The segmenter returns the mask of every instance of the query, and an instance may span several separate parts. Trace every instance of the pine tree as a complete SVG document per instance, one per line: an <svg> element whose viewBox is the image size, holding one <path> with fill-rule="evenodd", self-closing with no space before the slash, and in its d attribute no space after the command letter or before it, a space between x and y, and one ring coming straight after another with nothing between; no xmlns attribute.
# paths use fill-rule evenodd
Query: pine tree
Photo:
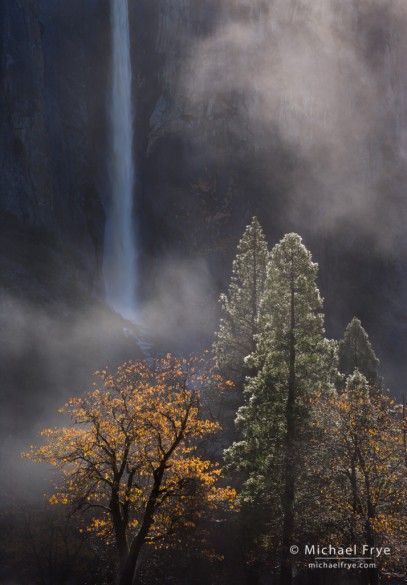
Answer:
<svg viewBox="0 0 407 585"><path fill-rule="evenodd" d="M223 374L228 378L234 381L237 387L241 389L245 376L251 372L245 362L245 358L254 352L256 344L255 338L258 332L258 316L260 304L263 295L269 255L267 245L263 231L257 218L253 217L251 223L246 229L238 245L236 258L233 262L231 282L227 293L220 296L220 301L222 309L222 316L214 345L214 352L219 366Z"/></svg>
<svg viewBox="0 0 407 585"><path fill-rule="evenodd" d="M339 371L346 376L352 375L356 368L365 376L370 386L378 390L382 387L382 381L378 373L379 361L375 354L366 332L358 318L354 317L345 330L344 338L340 341L338 354L339 358Z"/></svg>
<svg viewBox="0 0 407 585"><path fill-rule="evenodd" d="M324 339L322 301L316 284L317 268L298 234L288 234L272 250L259 318L259 328L258 345L250 361L259 371L256 377L249 380L245 388L246 404L238 411L237 422L244 439L226 451L226 459L233 467L245 472L247 478L240 497L242 502L266 501L273 518L273 524L279 523L281 527L279 538L281 542L280 554L281 580L282 585L292 584L292 571L290 546L293 542L297 518L299 485L306 483L304 465L307 437L311 431L311 402L314 391L331 389L336 369L336 344Z"/></svg>

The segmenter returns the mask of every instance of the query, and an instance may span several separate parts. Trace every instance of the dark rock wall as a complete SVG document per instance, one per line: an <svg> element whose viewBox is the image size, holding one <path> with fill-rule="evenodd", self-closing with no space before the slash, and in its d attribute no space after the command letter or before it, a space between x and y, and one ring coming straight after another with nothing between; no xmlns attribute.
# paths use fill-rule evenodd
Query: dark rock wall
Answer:
<svg viewBox="0 0 407 585"><path fill-rule="evenodd" d="M193 0L130 0L135 113L136 203L140 252L140 295L146 302L164 288L162 264L168 259L201 260L211 274L211 303L226 284L237 240L253 214L259 215L271 245L290 229L300 232L320 265L321 286L326 302L329 335L340 336L349 320L356 314L370 333L378 354L382 356L389 382L401 388L405 373L403 349L407 334L403 300L406 290L406 242L402 228L405 216L405 103L406 76L403 66L406 35L396 10L402 3L373 0L363 5L354 1L336 9L334 64L352 51L359 68L342 87L338 82L338 107L345 122L347 108L368 109L362 98L374 94L375 110L364 131L368 138L358 142L359 127L351 125L338 133L341 150L331 153L321 148L316 158L312 143L320 122L329 124L338 113L327 108L322 121L313 112L314 103L304 105L311 113L301 117L282 99L273 111L275 123L257 116L265 104L255 100L236 74L236 61L244 59L240 73L251 82L261 83L239 43L236 58L228 53L228 44L215 46L219 62L218 81L207 87L194 81L197 67L214 67L214 62L196 59L200 50L204 51L231 25L260 31L254 65L264 49L270 51L268 33L263 33L270 6L275 7L277 23L282 2ZM107 106L110 70L109 0L2 0L0 26L1 75L0 84L0 218L2 249L0 261L3 285L12 290L31 289L43 300L68 295L73 282L102 296L101 262L104 225L103 203L108 183L108 127ZM357 189L342 192L348 173L357 186L359 167L352 167L352 156L346 156L348 130L357 157L366 157L363 179L373 194L352 221L337 221L331 210L357 197ZM300 12L307 2L286 2L293 9L288 20L293 41L307 34L310 17ZM328 80L323 70L317 84L332 83L342 74L339 66ZM299 138L281 130L290 115ZM280 49L277 40L267 57L274 68ZM328 165L334 169L326 184L322 178ZM264 101L273 104L274 86L270 90ZM389 235L391 250L381 245ZM370 225L369 234L359 226Z"/></svg>
<svg viewBox="0 0 407 585"><path fill-rule="evenodd" d="M0 210L4 231L10 227L9 214L13 216L14 232L18 221L20 232L36 227L39 232L49 232L74 251L83 271L88 287L96 285L103 241L104 215L100 197L106 153L105 143L106 127L106 90L109 48L107 3L99 1L21 0L6 0L2 3L0 49L1 53L0 112L0 175L1 179ZM10 249L19 245L10 232Z"/></svg>

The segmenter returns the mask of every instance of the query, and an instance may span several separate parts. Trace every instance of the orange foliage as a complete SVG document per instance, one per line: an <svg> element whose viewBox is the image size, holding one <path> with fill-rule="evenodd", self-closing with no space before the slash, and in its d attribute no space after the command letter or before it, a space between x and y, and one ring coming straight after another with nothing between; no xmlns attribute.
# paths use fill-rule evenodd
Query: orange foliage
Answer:
<svg viewBox="0 0 407 585"><path fill-rule="evenodd" d="M159 543L180 528L193 528L201 516L221 505L232 509L235 496L234 490L228 487L216 487L221 474L219 466L202 456L199 446L200 442L220 429L219 424L201 416L203 393L214 387L219 391L224 383L219 375L201 357L179 358L169 355L154 360L124 363L113 375L105 370L96 373L100 382L94 384L94 389L82 398L73 398L60 410L72 420L71 426L43 430L41 434L46 440L45 444L31 449L25 456L34 461L47 462L61 470L62 480L50 499L50 503L71 504L78 508L91 510L91 519L88 529L94 531L108 543L115 542L124 561L134 539L140 538L143 543Z"/></svg>
<svg viewBox="0 0 407 585"><path fill-rule="evenodd" d="M400 407L383 394L372 394L367 387L353 387L340 394L333 395L326 401L322 396L316 397L314 409L317 427L324 433L323 442L319 449L321 458L315 470L322 475L319 496L323 509L329 510L345 534L338 534L338 542L343 542L344 536L365 544L369 538L376 543L391 548L391 555L376 560L382 570L399 571L406 568L407 536L406 504L407 500L407 474L403 446L403 420ZM327 463L323 464L324 457Z"/></svg>

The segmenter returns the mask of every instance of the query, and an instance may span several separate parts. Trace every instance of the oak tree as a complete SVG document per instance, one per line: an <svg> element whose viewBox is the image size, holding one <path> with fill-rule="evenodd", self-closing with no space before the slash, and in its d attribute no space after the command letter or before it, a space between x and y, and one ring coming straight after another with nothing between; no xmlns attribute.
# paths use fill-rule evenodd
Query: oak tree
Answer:
<svg viewBox="0 0 407 585"><path fill-rule="evenodd" d="M316 397L315 408L324 439L320 446L319 459L314 469L316 486L319 478L319 487L316 491L325 517L330 520L329 534L335 534L338 542L349 542L370 547L382 546L391 548L391 555L382 555L374 560L381 571L397 573L406 569L407 537L406 505L407 497L407 473L404 463L402 408L382 393L371 393L366 378L356 369L348 378L344 392L332 395L326 399L321 396ZM376 585L379 579L378 570L371 568L368 572L370 585Z"/></svg>
<svg viewBox="0 0 407 585"><path fill-rule="evenodd" d="M62 476L50 503L72 504L76 509L90 511L89 530L93 530L108 543L113 542L118 552L119 585L131 585L134 581L136 569L142 547L147 544L158 546L170 543L179 528L193 528L201 516L220 505L233 506L234 490L227 487L216 487L221 474L219 466L202 456L198 448L200 442L220 429L218 423L201 416L201 398L203 391L214 385L220 389L223 379L207 366L203 357L180 358L168 355L154 360L124 363L114 374L107 371L96 372L99 378L93 390L81 398L73 398L60 411L71 419L71 425L44 430L42 434L46 444L32 448L26 456L35 461L50 463L60 470Z"/></svg>

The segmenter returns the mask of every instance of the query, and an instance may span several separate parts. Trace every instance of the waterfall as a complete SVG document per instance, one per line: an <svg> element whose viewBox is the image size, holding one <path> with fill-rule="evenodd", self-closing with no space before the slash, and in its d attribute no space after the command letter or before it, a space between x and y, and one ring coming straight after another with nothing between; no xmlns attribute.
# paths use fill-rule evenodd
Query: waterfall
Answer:
<svg viewBox="0 0 407 585"><path fill-rule="evenodd" d="M111 0L112 44L112 84L110 101L111 137L111 149L109 165L110 177L110 198L107 210L103 265L106 300L109 305L123 316L129 319L135 317L136 289L136 254L135 227L133 217L133 191L135 180L135 171L133 159L133 117L131 93L132 79L130 51L130 39L128 5L128 0Z"/></svg>

